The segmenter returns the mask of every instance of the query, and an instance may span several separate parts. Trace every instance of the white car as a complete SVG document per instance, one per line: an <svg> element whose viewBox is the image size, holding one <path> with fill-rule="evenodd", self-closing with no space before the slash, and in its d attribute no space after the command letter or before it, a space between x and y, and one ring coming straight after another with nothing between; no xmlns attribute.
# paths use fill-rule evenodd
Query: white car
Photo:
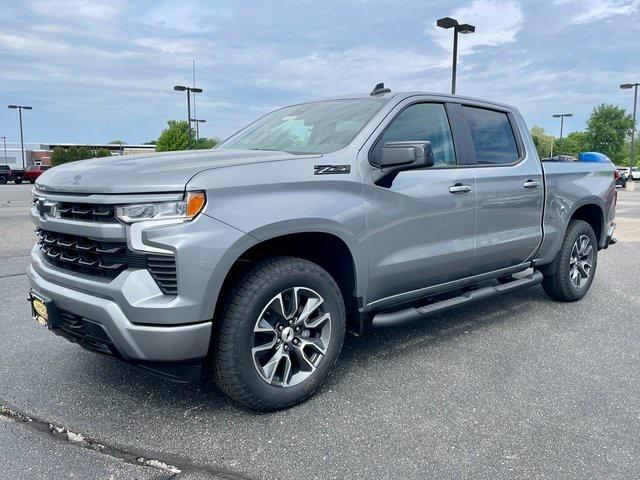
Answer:
<svg viewBox="0 0 640 480"><path fill-rule="evenodd" d="M631 172L632 179L635 181L640 181L640 169L637 167L632 167Z"/></svg>

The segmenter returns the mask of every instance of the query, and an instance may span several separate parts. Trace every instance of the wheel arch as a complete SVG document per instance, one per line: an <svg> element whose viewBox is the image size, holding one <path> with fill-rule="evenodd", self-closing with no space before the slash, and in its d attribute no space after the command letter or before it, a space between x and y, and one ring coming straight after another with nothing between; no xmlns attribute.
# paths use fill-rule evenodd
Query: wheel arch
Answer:
<svg viewBox="0 0 640 480"><path fill-rule="evenodd" d="M599 203L584 203L573 210L573 211L564 229L564 235L566 235L566 230L570 221L573 220L582 220L590 224L594 231L599 246L602 246L606 232L605 221L605 216L602 205Z"/></svg>
<svg viewBox="0 0 640 480"><path fill-rule="evenodd" d="M362 287L368 280L368 275L363 270L354 244L355 240L338 234L335 230L312 228L300 229L286 228L269 226L270 235L265 235L267 229L263 228L250 234L258 241L240 253L227 271L217 296L214 308L214 321L234 285L252 263L267 256L282 255L303 258L319 265L330 273L340 288L345 304L347 315L348 328L357 332L361 331L363 321L360 314L362 303Z"/></svg>

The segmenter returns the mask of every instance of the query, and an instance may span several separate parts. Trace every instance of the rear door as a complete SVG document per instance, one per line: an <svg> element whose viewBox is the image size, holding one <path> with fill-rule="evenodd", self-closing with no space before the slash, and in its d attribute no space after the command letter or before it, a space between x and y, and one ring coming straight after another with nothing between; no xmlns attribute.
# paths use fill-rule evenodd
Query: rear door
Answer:
<svg viewBox="0 0 640 480"><path fill-rule="evenodd" d="M367 158L362 160L371 172L375 170L368 162L368 155L375 155L384 143L396 141L431 141L434 155L434 167L400 172L390 185L376 185L372 179L365 187L364 197L372 283L370 300L378 300L393 297L397 300L403 300L422 288L468 276L474 253L474 240L476 197L473 173L463 160L465 153L452 130L448 104L429 102L418 102L414 100L401 103L394 113L394 117L387 125L382 125L361 151Z"/></svg>
<svg viewBox="0 0 640 480"><path fill-rule="evenodd" d="M528 260L535 252L542 239L542 229L541 222L544 197L543 174L541 166L536 156L527 154L515 116L507 110L494 109L471 105L462 105L461 109L468 128L467 133L472 153L470 157L476 181L477 199L476 247L473 274L483 273L520 264Z"/></svg>

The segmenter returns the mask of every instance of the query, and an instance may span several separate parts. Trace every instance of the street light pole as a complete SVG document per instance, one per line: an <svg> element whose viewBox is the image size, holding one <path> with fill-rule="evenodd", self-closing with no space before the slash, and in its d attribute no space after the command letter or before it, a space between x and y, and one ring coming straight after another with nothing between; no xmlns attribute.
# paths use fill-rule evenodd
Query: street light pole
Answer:
<svg viewBox="0 0 640 480"><path fill-rule="evenodd" d="M192 119L196 124L196 147L198 146L199 138L199 124L202 123L206 123L206 120L202 119L194 119L196 118Z"/></svg>
<svg viewBox="0 0 640 480"><path fill-rule="evenodd" d="M19 111L20 136L21 142L22 164L23 171L26 167L25 158L24 146L23 133L22 110L32 110L32 107L28 106L14 105L8 105L8 109L18 109Z"/></svg>
<svg viewBox="0 0 640 480"><path fill-rule="evenodd" d="M630 159L629 163L630 169L630 176L632 180L632 169L635 165L634 150L634 144L636 128L637 97L638 93L638 87L640 83L634 83L632 84L624 84L620 85L620 89L629 89L634 88L634 95L633 118L633 124L631 140L630 149Z"/></svg>
<svg viewBox="0 0 640 480"><path fill-rule="evenodd" d="M174 91L186 91L187 95L187 104L188 114L187 118L188 122L188 134L189 138L188 140L189 148L191 148L192 142L191 128L191 124L193 120L191 117L191 100L190 98L191 92L196 93L201 93L204 91L200 88L184 86L174 86ZM195 94L194 96L194 103L195 101Z"/></svg>
<svg viewBox="0 0 640 480"><path fill-rule="evenodd" d="M563 130L564 118L567 117L571 117L574 115L571 113L565 113L563 114L555 114L554 113L553 118L560 118L561 120L560 133L560 138L558 151L558 155L561 155L563 140Z"/></svg>
<svg viewBox="0 0 640 480"><path fill-rule="evenodd" d="M4 163L7 164L7 160L6 145L6 136L2 136L1 138L3 139L4 153Z"/></svg>
<svg viewBox="0 0 640 480"><path fill-rule="evenodd" d="M468 24L461 24L455 19L449 17L445 17L437 20L437 26L445 29L454 28L453 51L452 80L451 83L451 94L456 94L457 61L458 41L458 33L466 34L475 32L475 26Z"/></svg>

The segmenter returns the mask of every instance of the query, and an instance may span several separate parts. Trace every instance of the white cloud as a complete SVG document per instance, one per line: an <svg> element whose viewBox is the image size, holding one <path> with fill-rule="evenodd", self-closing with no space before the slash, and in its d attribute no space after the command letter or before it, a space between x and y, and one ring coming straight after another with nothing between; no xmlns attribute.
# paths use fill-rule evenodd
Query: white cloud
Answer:
<svg viewBox="0 0 640 480"><path fill-rule="evenodd" d="M459 41L459 54L463 55L472 52L477 46L497 46L515 41L517 33L521 29L524 17L520 7L514 0L474 0L471 4L457 9L450 13L450 16L458 20L462 23L468 23L476 26L476 33L465 35ZM446 50L452 50L452 31L434 27L430 31L436 43Z"/></svg>
<svg viewBox="0 0 640 480"><path fill-rule="evenodd" d="M179 53L185 55L195 52L197 48L197 42L190 40L185 40L169 38L164 39L162 38L156 38L146 37L144 38L136 39L135 43L146 48L169 54L174 54Z"/></svg>
<svg viewBox="0 0 640 480"><path fill-rule="evenodd" d="M16 54L40 56L54 54L59 54L69 52L71 48L69 44L64 42L58 42L36 37L6 33L0 33L0 51Z"/></svg>
<svg viewBox="0 0 640 480"><path fill-rule="evenodd" d="M114 17L121 11L123 6L121 0L109 0L105 1L93 0L39 0L31 4L31 9L36 13L45 16L62 18L77 17L92 20L110 20Z"/></svg>
<svg viewBox="0 0 640 480"><path fill-rule="evenodd" d="M583 24L605 19L612 16L619 15L629 15L634 13L640 9L640 0L581 0L577 1L573 0L556 0L556 5L561 5L570 4L580 11L570 19L572 24Z"/></svg>

